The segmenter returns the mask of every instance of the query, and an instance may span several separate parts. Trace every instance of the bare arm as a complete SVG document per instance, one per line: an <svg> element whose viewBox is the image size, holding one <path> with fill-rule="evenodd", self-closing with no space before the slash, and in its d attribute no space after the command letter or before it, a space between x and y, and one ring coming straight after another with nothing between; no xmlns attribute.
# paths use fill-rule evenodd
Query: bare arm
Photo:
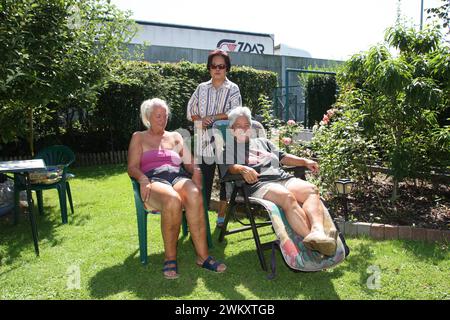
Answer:
<svg viewBox="0 0 450 320"><path fill-rule="evenodd" d="M128 174L132 177L139 181L140 180L149 179L145 175L140 169L140 161L142 154L142 145L141 141L140 132L135 132L132 136L129 146L128 153Z"/></svg>
<svg viewBox="0 0 450 320"><path fill-rule="evenodd" d="M286 154L279 163L288 166L304 166L311 170L313 173L317 173L319 171L319 167L318 165L315 161L303 158L301 158L291 154Z"/></svg>
<svg viewBox="0 0 450 320"><path fill-rule="evenodd" d="M179 153L183 163L186 170L192 174L192 179L199 189L203 188L202 187L202 175L201 170L198 165L194 163L194 158L192 154L189 150L184 143L182 136L178 133L174 133L175 137L176 148Z"/></svg>
<svg viewBox="0 0 450 320"><path fill-rule="evenodd" d="M231 174L238 174L242 175L242 176L247 183L252 184L257 182L260 174L255 170L252 168L247 166L236 164L235 164L228 167L228 172Z"/></svg>
<svg viewBox="0 0 450 320"><path fill-rule="evenodd" d="M142 155L142 151L141 132L135 132L132 137L130 143L128 151L128 172L129 176L135 178L139 182L140 186L141 197L144 202L149 200L151 189L151 184L148 178L140 169L140 160Z"/></svg>

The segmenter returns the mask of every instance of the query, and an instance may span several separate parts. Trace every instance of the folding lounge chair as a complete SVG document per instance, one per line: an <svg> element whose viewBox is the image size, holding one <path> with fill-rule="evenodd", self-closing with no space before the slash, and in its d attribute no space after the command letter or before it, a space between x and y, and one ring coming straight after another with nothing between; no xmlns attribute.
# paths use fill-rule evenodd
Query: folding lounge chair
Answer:
<svg viewBox="0 0 450 320"><path fill-rule="evenodd" d="M275 248L280 250L287 265L292 269L300 271L318 271L332 267L343 261L349 253L349 249L346 244L343 236L327 211L325 214L324 225L325 229L333 227L337 230L337 249L334 256L327 257L305 247L302 242L303 238L294 233L288 222L282 209L270 201L251 197L249 195L248 187L241 175L224 175L220 171L221 183L225 183L229 201L224 223L219 235L219 242L223 241L225 236L249 230L253 231L252 232L256 248L257 255L261 266L264 271L268 271L264 254L264 250L272 249L272 265L271 263L272 274L268 276L272 279L275 275ZM214 122L213 128L216 146L216 150L220 150L223 146L224 142L224 136L230 138L230 135L225 132L228 127L228 121L223 120ZM277 236L277 240L272 241L265 243L261 243L258 231L258 227L271 226ZM265 137L264 127L258 122L252 120L252 128L258 137ZM269 220L261 222L256 222L254 212L258 209L262 209L268 214ZM288 171L292 171L295 176L305 180L305 167L283 168ZM243 207L245 214L250 223L245 223L238 219L235 214L238 206ZM227 230L227 225L232 215L243 227L231 230Z"/></svg>

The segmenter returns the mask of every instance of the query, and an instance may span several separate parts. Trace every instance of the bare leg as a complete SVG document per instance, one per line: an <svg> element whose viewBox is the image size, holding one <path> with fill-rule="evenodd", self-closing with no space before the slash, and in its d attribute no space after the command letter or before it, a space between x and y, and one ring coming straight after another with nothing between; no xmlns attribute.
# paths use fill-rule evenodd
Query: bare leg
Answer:
<svg viewBox="0 0 450 320"><path fill-rule="evenodd" d="M179 194L186 211L186 216L193 243L199 258L206 259L208 255L208 251L206 237L206 226L204 216L203 200L201 192L191 180L185 179L175 184L174 188Z"/></svg>
<svg viewBox="0 0 450 320"><path fill-rule="evenodd" d="M227 205L227 201L223 200L220 200L219 203L218 213L218 217L224 217L225 215L225 213Z"/></svg>
<svg viewBox="0 0 450 320"><path fill-rule="evenodd" d="M334 255L336 248L336 237L337 233L335 229L331 230L329 221L327 219L327 233L325 233L324 222L324 214L326 209L323 204L316 186L300 179L296 179L289 183L287 187L294 195L298 202L303 204L303 208L311 224L311 232L308 236L304 238L303 242L309 249L317 250L326 255Z"/></svg>
<svg viewBox="0 0 450 320"><path fill-rule="evenodd" d="M158 182L152 182L152 187L150 197L146 204L147 207L154 208L161 211L161 227L165 253L165 261L172 260L176 260L177 254L177 245L180 229L182 218L182 204L181 199L177 192L170 186L166 184ZM176 276L176 271L166 271L164 275L171 277ZM168 267L173 267L175 266L169 263Z"/></svg>
<svg viewBox="0 0 450 320"><path fill-rule="evenodd" d="M323 205L320 199L318 188L314 185L308 182L304 181L300 179L296 179L292 182L290 182L287 188L295 197L297 201L301 204L303 209L308 217L308 218L311 223L311 232L317 231L324 232L324 226L323 228L324 218L324 210Z"/></svg>
<svg viewBox="0 0 450 320"><path fill-rule="evenodd" d="M269 191L265 194L264 199L268 200L274 203L282 208L290 225L297 234L303 237L305 237L309 234L311 229L311 225L305 212L300 206L297 201L294 195L286 188L280 185L274 185L271 185Z"/></svg>
<svg viewBox="0 0 450 320"><path fill-rule="evenodd" d="M191 236L197 255L197 263L203 263L209 255L206 237L206 224L204 216L204 209L202 193L192 181L187 179L185 179L175 184L174 188L180 196L186 212L186 216ZM219 264L217 272L223 272L226 268L225 264Z"/></svg>

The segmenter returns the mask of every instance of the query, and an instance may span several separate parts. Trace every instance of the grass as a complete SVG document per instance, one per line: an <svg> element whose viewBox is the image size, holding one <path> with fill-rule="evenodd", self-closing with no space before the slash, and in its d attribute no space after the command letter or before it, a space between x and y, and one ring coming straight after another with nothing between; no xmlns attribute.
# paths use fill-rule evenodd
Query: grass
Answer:
<svg viewBox="0 0 450 320"><path fill-rule="evenodd" d="M11 217L0 219L0 299L259 299L450 299L450 254L446 245L407 241L376 241L369 239L347 239L352 251L348 259L334 269L316 273L293 273L284 265L281 257L277 254L277 278L269 282L259 265L250 232L228 236L225 243L217 243L218 232L213 233L214 247L210 253L228 264L228 271L224 274L215 274L195 266L195 255L189 238L180 238L178 260L181 277L173 281L165 280L162 275L163 249L160 227L160 217L155 215L149 216L149 264L143 267L139 260L136 220L131 185L123 165L74 169L76 177L71 183L76 214L69 216L69 224L62 225L55 191L44 191L45 215L38 217L39 240L41 256L35 257L29 222L23 215L18 226L13 226ZM263 232L262 241L273 239L273 235L269 227ZM72 281L79 271L80 287L75 288ZM371 280L379 274L379 286ZM210 218L213 228L214 212Z"/></svg>

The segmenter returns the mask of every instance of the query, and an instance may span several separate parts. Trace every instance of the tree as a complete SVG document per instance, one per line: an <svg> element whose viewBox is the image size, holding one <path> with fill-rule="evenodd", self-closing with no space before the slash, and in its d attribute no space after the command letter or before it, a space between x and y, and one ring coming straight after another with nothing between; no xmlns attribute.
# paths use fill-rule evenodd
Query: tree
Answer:
<svg viewBox="0 0 450 320"><path fill-rule="evenodd" d="M116 62L128 51L126 44L136 32L133 21L129 19L129 13L122 12L105 0L25 0L21 1L9 0L0 0L0 86L0 104L2 111L0 115L1 140L5 143L30 134L30 149L33 154L33 125L38 125L50 117L54 117L58 108L75 99L85 101L87 105L95 100L96 92L104 84Z"/></svg>
<svg viewBox="0 0 450 320"><path fill-rule="evenodd" d="M444 30L446 30L447 35L450 35L450 18L449 14L450 4L448 0L441 0L442 4L440 6L433 8L429 8L425 10L428 15L427 19L436 19L441 22L437 25L440 27Z"/></svg>
<svg viewBox="0 0 450 320"><path fill-rule="evenodd" d="M375 46L365 53L354 56L346 62L338 77L344 95L341 100L347 99L349 108L358 108L367 115L362 123L366 135L374 138L379 149L381 159L389 168L394 179L393 200L397 198L398 182L408 177L413 178L419 177L421 172L429 172L433 170L447 170L449 165L449 154L448 149L450 138L448 127L441 127L437 117L448 109L450 93L450 51L438 27L430 27L420 31L398 25L388 29L386 35L386 45ZM390 54L387 45L399 51L397 57Z"/></svg>

